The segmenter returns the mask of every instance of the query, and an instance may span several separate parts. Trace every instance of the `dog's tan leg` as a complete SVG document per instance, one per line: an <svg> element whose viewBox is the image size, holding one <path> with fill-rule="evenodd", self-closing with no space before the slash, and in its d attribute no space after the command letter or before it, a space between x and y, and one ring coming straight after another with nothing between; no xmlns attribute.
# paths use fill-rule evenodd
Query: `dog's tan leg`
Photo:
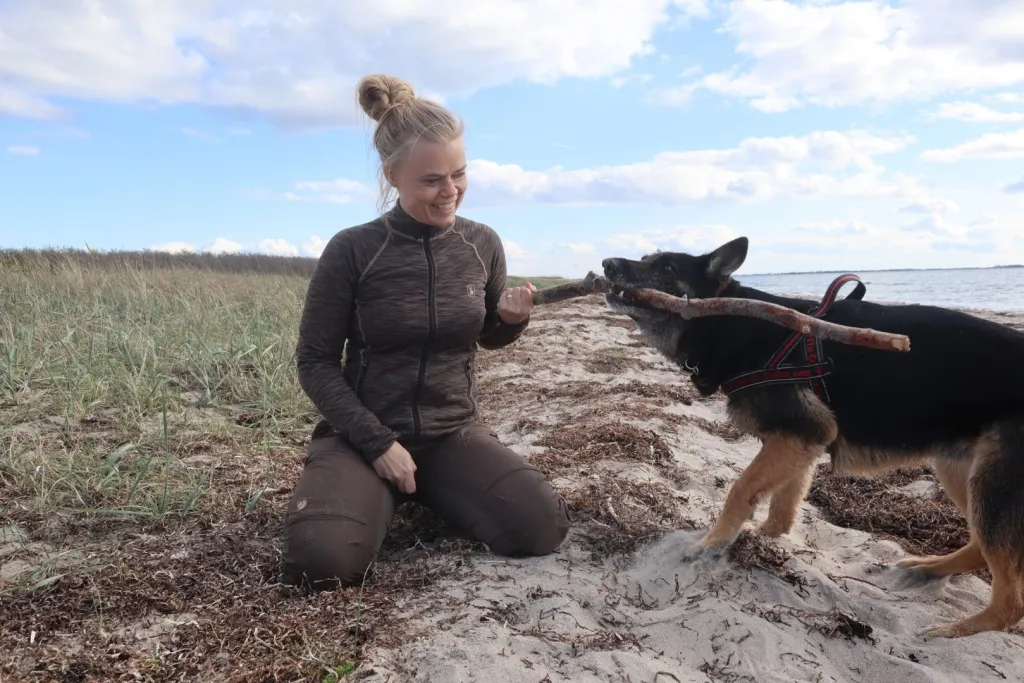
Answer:
<svg viewBox="0 0 1024 683"><path fill-rule="evenodd" d="M987 564L976 537L972 534L970 542L958 550L943 556L932 556L908 557L896 563L899 567L915 569L938 576L944 576L959 573L965 573L986 568ZM965 516L968 516L969 492L968 485L973 459L964 458L956 460L936 459L933 464L940 483L947 494Z"/></svg>
<svg viewBox="0 0 1024 683"><path fill-rule="evenodd" d="M987 568L987 563L977 539L973 538L967 545L949 554L940 556L932 556L910 557L900 560L897 565L904 568L909 568L937 576L943 576L961 573L966 573Z"/></svg>
<svg viewBox="0 0 1024 683"><path fill-rule="evenodd" d="M726 545L737 536L763 496L771 494L792 483L805 475L823 451L823 446L807 443L793 437L783 436L768 436L758 454L730 489L722 511L711 529L698 545L703 548L714 548ZM779 508L787 507L780 502ZM794 497L790 491L790 501Z"/></svg>
<svg viewBox="0 0 1024 683"><path fill-rule="evenodd" d="M1004 630L1018 623L1024 616L1024 568L1021 564L1019 555L1003 550L983 551L993 577L990 601L987 607L975 615L951 624L931 626L921 630L919 634L927 639L936 638L959 638L987 631Z"/></svg>
<svg viewBox="0 0 1024 683"><path fill-rule="evenodd" d="M806 496L814 474L814 465L813 460L806 468L772 494L768 515L764 522L757 527L757 532L770 537L776 537L788 533L794 524L801 504Z"/></svg>

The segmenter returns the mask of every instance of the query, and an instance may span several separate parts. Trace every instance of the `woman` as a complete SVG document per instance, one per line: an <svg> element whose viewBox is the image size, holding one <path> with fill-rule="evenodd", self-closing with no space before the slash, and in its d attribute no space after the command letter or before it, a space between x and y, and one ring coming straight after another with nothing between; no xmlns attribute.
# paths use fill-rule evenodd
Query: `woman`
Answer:
<svg viewBox="0 0 1024 683"><path fill-rule="evenodd" d="M337 232L323 251L308 290L299 330L297 365L301 386L324 417L314 430L303 471L287 511L284 571L287 578L319 588L359 582L377 555L398 504L413 499L489 546L491 551L508 557L551 554L564 541L569 525L565 505L539 470L500 442L490 428L476 419L475 348L495 349L513 343L528 325L534 287L506 288L506 265L501 240L490 227L456 216L467 186L462 122L444 107L415 96L410 85L391 76L373 75L358 83L358 99L365 112L378 122L373 138L380 157L384 204L397 191L397 203L375 220Z"/></svg>

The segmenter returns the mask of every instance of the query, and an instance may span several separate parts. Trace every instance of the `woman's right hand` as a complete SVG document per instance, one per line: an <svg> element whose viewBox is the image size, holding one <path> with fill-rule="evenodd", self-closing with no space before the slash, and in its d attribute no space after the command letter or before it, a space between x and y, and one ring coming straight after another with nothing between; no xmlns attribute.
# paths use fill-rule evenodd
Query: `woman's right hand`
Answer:
<svg viewBox="0 0 1024 683"><path fill-rule="evenodd" d="M403 493L410 494L415 493L416 487L414 474L417 468L409 452L400 444L396 441L384 454L373 461L373 466L378 475L398 487Z"/></svg>

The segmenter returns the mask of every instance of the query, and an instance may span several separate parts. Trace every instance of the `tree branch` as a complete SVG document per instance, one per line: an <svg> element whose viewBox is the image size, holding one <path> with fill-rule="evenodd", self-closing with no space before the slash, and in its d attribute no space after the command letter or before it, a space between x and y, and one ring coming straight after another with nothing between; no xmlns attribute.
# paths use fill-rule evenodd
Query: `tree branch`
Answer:
<svg viewBox="0 0 1024 683"><path fill-rule="evenodd" d="M910 351L910 339L905 336L863 328L851 327L828 322L773 303L749 299L725 297L698 299L679 298L651 289L623 289L624 293L636 301L680 316L685 319L719 315L733 315L757 318L770 322L822 339L840 343L884 350ZM590 271L584 279L570 282L538 290L533 297L536 306L612 291L612 283Z"/></svg>

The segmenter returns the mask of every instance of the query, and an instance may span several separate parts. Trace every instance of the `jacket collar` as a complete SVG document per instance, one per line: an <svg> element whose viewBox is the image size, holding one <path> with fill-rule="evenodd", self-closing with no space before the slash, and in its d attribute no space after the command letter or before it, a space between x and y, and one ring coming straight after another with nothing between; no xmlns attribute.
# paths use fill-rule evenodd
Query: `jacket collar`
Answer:
<svg viewBox="0 0 1024 683"><path fill-rule="evenodd" d="M400 201L396 200L394 207L386 213L387 223L391 229L405 236L417 239L422 239L428 236L437 237L452 231L453 225L441 228L423 223L408 214L401 206Z"/></svg>

